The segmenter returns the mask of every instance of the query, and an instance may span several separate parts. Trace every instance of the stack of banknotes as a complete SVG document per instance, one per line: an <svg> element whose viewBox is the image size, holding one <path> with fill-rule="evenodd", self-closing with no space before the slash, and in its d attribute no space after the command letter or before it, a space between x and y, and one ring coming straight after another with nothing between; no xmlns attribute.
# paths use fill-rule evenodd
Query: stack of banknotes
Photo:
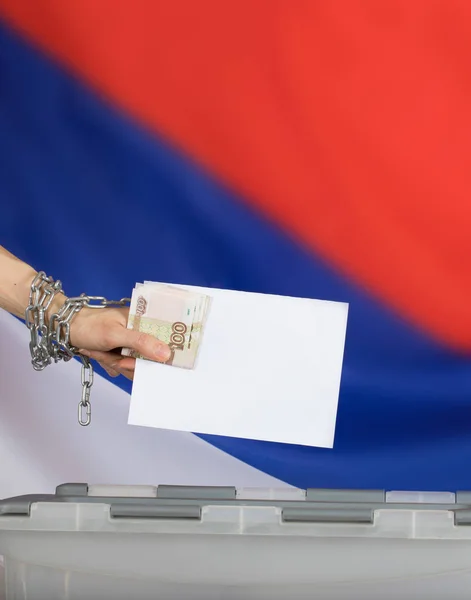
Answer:
<svg viewBox="0 0 471 600"><path fill-rule="evenodd" d="M195 368L198 352L201 345L204 329L211 303L211 297L171 285L149 282L141 284L136 284L132 294L127 328L149 334L168 344L171 350L171 355L165 364L188 369ZM124 348L121 354L138 358L145 358L133 350Z"/></svg>

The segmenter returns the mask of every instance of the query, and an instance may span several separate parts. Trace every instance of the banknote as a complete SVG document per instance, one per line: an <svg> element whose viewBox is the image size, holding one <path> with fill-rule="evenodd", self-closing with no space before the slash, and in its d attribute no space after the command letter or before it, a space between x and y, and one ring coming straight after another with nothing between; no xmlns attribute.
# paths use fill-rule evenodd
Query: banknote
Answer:
<svg viewBox="0 0 471 600"><path fill-rule="evenodd" d="M174 285L146 281L142 284L136 284L136 288L146 287L147 288L151 287L154 290L159 290L162 292L167 292L171 291L172 297L176 298L177 296L187 298L192 294L197 300L194 321L191 330L191 337L190 342L196 345L196 349L198 349L201 342L205 323L208 315L211 302L211 298L207 295L203 294L195 294L187 290Z"/></svg>
<svg viewBox="0 0 471 600"><path fill-rule="evenodd" d="M127 327L131 329L149 334L168 344L171 350L171 355L166 364L182 368L194 369L211 301L209 296L202 294L197 294L178 287L165 284L136 284L132 294ZM145 358L135 351L124 348L121 354L138 358Z"/></svg>

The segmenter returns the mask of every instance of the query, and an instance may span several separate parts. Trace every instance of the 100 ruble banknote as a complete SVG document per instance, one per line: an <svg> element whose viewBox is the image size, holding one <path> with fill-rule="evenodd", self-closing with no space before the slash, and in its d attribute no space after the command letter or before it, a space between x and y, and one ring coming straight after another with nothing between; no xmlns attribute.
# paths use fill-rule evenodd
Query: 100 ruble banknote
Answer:
<svg viewBox="0 0 471 600"><path fill-rule="evenodd" d="M165 364L183 368L194 369L210 304L210 297L203 294L196 294L180 288L161 284L138 284L135 288L132 295L128 321L128 328L151 335L169 345L172 354ZM138 352L128 349L123 349L122 355L143 358Z"/></svg>

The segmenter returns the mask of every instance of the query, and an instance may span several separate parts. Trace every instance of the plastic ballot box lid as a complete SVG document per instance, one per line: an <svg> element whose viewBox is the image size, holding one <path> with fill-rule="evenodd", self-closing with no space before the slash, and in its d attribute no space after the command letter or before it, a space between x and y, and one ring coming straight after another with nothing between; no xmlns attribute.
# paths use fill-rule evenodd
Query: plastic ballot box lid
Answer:
<svg viewBox="0 0 471 600"><path fill-rule="evenodd" d="M233 487L137 486L106 486L72 483L59 486L54 494L23 496L0 501L0 554L4 556L5 599L10 600L78 599L91 598L126 600L130 598L204 600L343 598L375 599L380 598L468 598L471 587L471 492L448 493L388 492L380 490L278 489L237 489Z"/></svg>

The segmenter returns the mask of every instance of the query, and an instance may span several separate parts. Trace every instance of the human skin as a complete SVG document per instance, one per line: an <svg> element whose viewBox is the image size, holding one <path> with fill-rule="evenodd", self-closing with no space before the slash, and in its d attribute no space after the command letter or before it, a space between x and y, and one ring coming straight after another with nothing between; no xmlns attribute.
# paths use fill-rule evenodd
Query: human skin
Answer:
<svg viewBox="0 0 471 600"><path fill-rule="evenodd" d="M134 378L135 358L124 357L114 350L122 347L132 349L148 359L164 362L170 357L169 346L149 335L128 329L127 324L129 307L112 307L100 310L84 307L73 317L70 327L70 344L79 349L80 353L100 363L111 376L123 375L130 379ZM17 258L4 247L0 246L0 307L12 314L24 319L29 300L31 285L37 273L34 268ZM68 297L61 293L56 295L45 315L46 324L54 313L58 312Z"/></svg>

